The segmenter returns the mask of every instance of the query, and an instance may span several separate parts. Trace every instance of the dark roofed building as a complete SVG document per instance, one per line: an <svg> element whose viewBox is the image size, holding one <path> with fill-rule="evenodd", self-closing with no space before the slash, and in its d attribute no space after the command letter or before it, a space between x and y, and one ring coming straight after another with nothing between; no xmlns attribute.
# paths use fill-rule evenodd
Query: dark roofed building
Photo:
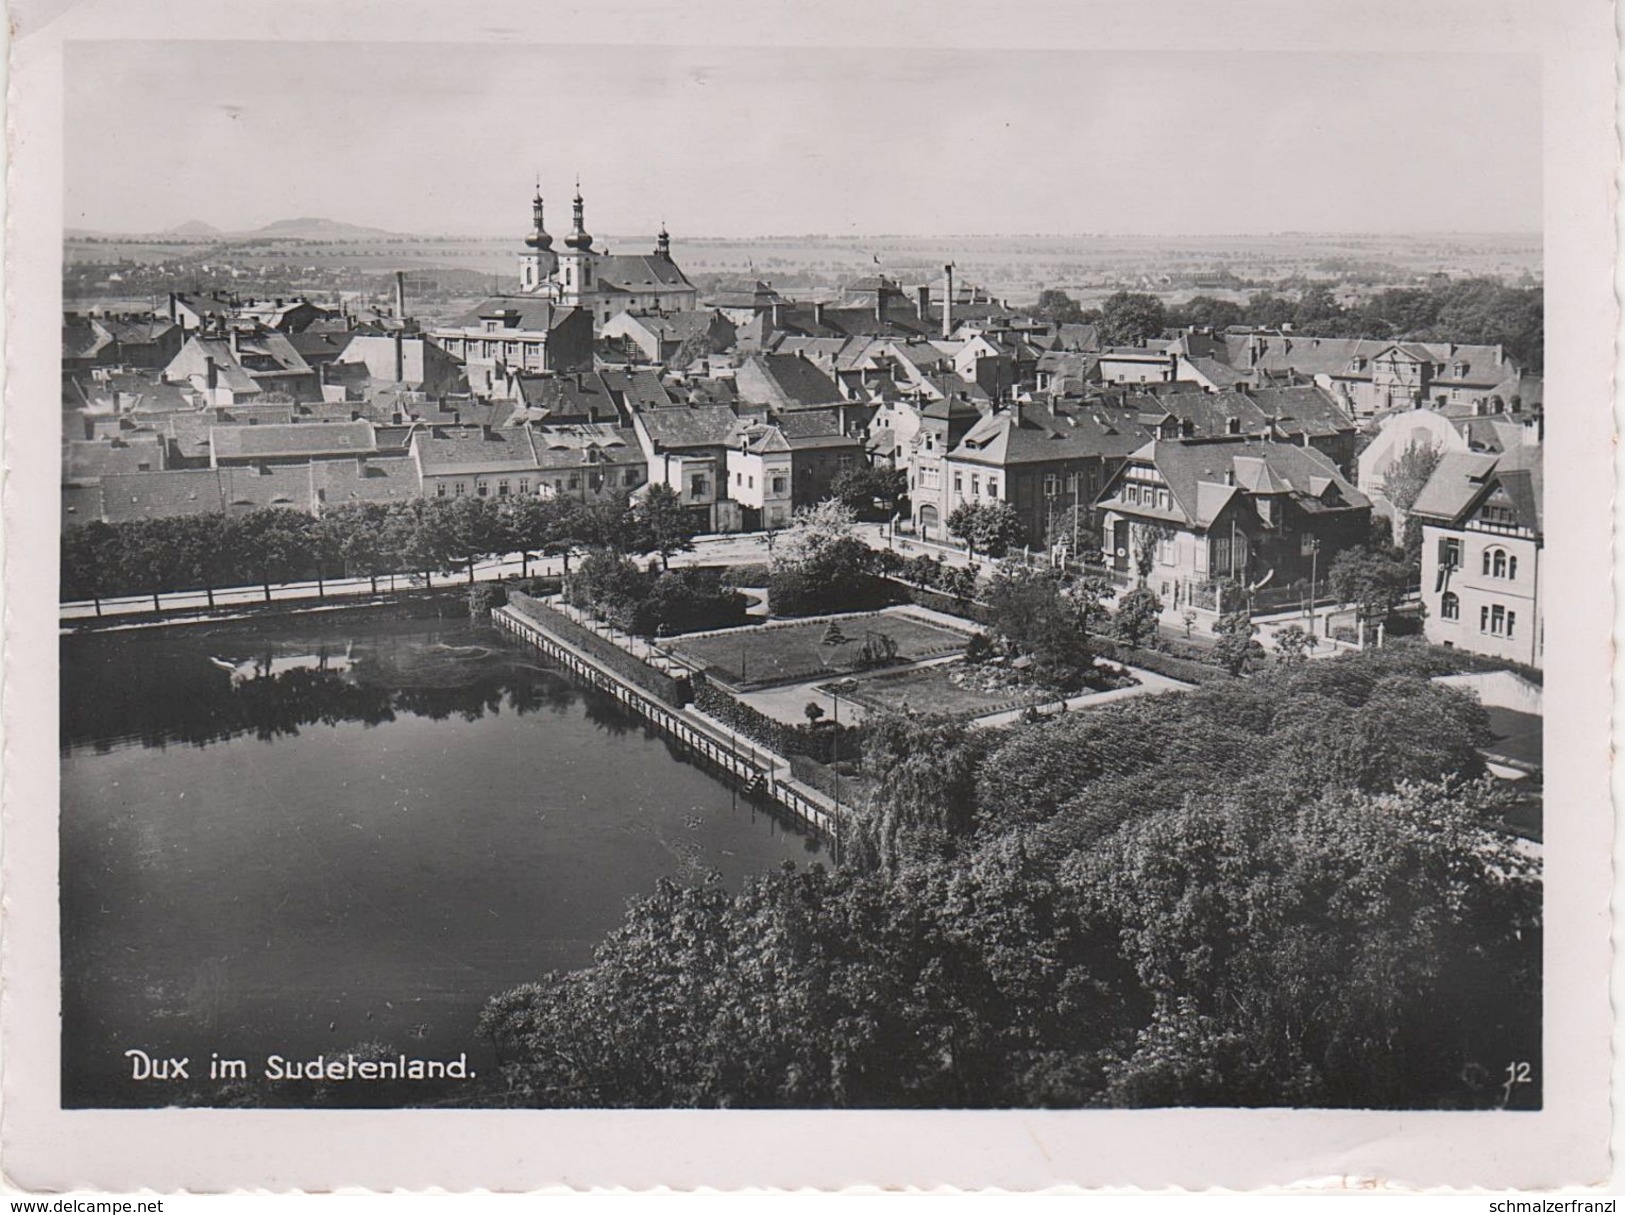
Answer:
<svg viewBox="0 0 1625 1215"><path fill-rule="evenodd" d="M771 409L784 411L840 404L844 399L834 379L807 359L792 355L758 354L746 359L736 372L735 381L741 400L767 405Z"/></svg>
<svg viewBox="0 0 1625 1215"><path fill-rule="evenodd" d="M1169 611L1189 606L1203 611L1233 611L1240 602L1218 603L1211 588L1214 582L1233 581L1257 587L1283 588L1325 573L1339 552L1362 544L1368 539L1371 504L1326 456L1310 448L1261 439L1155 440L1133 454L1111 479L1101 499L1103 544L1113 568L1127 576L1149 552L1148 584Z"/></svg>
<svg viewBox="0 0 1625 1215"><path fill-rule="evenodd" d="M288 464L377 453L372 424L364 420L349 422L214 426L210 432L211 462L214 466L256 464Z"/></svg>

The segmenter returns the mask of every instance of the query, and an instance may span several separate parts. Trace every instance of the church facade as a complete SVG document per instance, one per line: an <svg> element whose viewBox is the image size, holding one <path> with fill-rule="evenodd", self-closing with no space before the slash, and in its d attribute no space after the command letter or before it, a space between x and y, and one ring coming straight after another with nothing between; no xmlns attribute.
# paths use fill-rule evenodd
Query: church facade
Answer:
<svg viewBox="0 0 1625 1215"><path fill-rule="evenodd" d="M542 299L562 308L581 308L591 316L595 333L617 313L669 314L698 308L698 291L672 259L669 234L662 227L652 254L616 254L596 250L584 224L584 201L578 186L573 202L573 222L562 249L554 249L554 239L545 229L543 197L538 192L533 201L533 228L519 257L520 294Z"/></svg>

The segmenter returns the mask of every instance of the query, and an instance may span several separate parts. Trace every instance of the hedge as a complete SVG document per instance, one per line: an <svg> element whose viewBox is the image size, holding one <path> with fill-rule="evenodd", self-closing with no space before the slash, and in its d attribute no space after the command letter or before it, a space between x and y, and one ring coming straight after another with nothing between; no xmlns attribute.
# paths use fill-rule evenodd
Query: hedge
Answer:
<svg viewBox="0 0 1625 1215"><path fill-rule="evenodd" d="M973 600L964 603L947 594L894 578L886 578L885 582L895 593L899 601L907 602L963 618L985 626L989 623L989 614L984 606Z"/></svg>
<svg viewBox="0 0 1625 1215"><path fill-rule="evenodd" d="M689 680L668 675L652 667L561 613L522 592L509 589L509 604L559 638L590 655L629 681L674 707L681 708L691 700Z"/></svg>
<svg viewBox="0 0 1625 1215"><path fill-rule="evenodd" d="M1226 671L1216 666L1157 651L1130 647L1108 637L1090 636L1088 645L1097 656L1128 666L1141 668L1183 682L1198 684L1232 681L1233 677Z"/></svg>
<svg viewBox="0 0 1625 1215"><path fill-rule="evenodd" d="M840 739L840 754L843 761L862 759L864 732L861 726L827 724L816 727L801 724L789 725L765 714L736 698L709 681L702 672L696 672L691 681L694 704L716 719L781 755L803 755L825 764L833 762L837 732Z"/></svg>

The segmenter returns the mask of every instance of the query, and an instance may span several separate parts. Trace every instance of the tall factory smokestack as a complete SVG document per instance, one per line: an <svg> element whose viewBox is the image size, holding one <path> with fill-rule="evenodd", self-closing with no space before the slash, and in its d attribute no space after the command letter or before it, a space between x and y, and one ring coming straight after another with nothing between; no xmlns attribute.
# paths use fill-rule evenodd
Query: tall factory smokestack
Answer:
<svg viewBox="0 0 1625 1215"><path fill-rule="evenodd" d="M405 271L396 270L395 275L394 300L394 318L403 322L406 318L405 291Z"/></svg>
<svg viewBox="0 0 1625 1215"><path fill-rule="evenodd" d="M942 335L944 339L951 338L953 330L952 309L954 299L953 266L950 262L944 266L945 276L945 293L942 311Z"/></svg>

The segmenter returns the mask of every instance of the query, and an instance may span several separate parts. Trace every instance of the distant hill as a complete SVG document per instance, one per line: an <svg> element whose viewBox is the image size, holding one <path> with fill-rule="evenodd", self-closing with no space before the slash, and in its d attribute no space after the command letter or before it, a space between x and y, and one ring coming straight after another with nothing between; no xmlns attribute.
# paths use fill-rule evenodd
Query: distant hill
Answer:
<svg viewBox="0 0 1625 1215"><path fill-rule="evenodd" d="M203 221L194 218L167 230L166 235L205 237L212 237L222 235L221 230Z"/></svg>
<svg viewBox="0 0 1625 1215"><path fill-rule="evenodd" d="M252 231L233 234L239 237L283 239L337 240L388 237L398 234L382 229L355 225L320 217L302 217L275 221Z"/></svg>

